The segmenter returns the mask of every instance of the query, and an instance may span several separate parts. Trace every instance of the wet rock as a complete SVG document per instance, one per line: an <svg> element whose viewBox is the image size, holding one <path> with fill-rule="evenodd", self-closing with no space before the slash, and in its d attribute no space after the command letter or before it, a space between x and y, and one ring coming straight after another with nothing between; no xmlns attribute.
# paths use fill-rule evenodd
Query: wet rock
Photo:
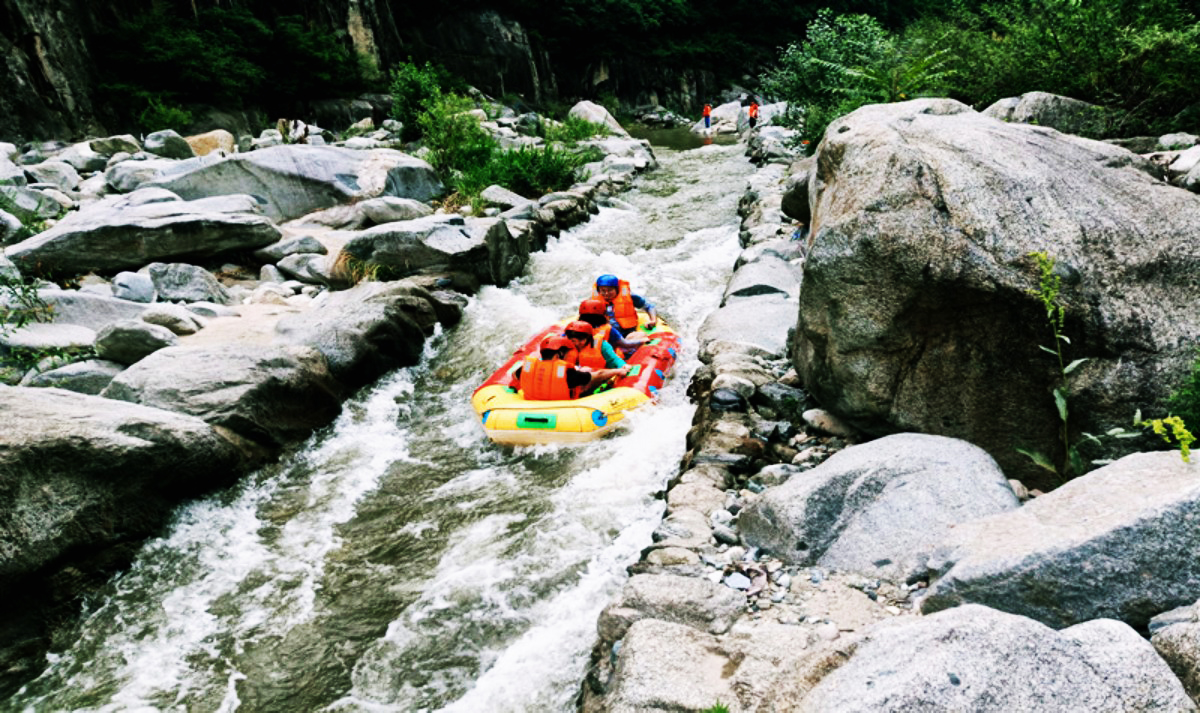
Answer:
<svg viewBox="0 0 1200 713"><path fill-rule="evenodd" d="M709 407L712 411L720 413L727 412L741 412L746 410L746 404L744 398L737 392L731 389L721 389L713 391L709 404Z"/></svg>

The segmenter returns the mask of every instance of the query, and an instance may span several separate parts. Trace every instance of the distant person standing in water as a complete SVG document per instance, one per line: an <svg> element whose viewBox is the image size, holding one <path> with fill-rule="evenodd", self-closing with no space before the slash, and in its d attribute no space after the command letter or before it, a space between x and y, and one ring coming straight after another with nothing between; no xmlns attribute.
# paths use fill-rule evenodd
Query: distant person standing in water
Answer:
<svg viewBox="0 0 1200 713"><path fill-rule="evenodd" d="M759 106L756 101L752 101L749 107L748 112L749 120L748 118L749 127L754 128L757 123L759 110Z"/></svg>
<svg viewBox="0 0 1200 713"><path fill-rule="evenodd" d="M710 104L706 103L703 108L702 113L704 120L705 127L706 129L710 128L711 106Z"/></svg>

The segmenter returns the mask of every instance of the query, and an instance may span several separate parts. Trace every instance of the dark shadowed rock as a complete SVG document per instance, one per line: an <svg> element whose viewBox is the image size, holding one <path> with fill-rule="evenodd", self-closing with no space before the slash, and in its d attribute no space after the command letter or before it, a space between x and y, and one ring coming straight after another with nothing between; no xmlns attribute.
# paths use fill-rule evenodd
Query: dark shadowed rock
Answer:
<svg viewBox="0 0 1200 713"><path fill-rule="evenodd" d="M83 394L98 395L125 366L116 362L94 359L77 362L53 369L29 375L22 379L21 386L38 387L52 387Z"/></svg>
<svg viewBox="0 0 1200 713"><path fill-rule="evenodd" d="M1108 110L1083 101L1045 92L1036 91L1025 93L1018 97L1000 99L981 112L986 116L1003 121L1038 125L1053 128L1065 133L1077 134L1091 132L1101 127Z"/></svg>
<svg viewBox="0 0 1200 713"><path fill-rule="evenodd" d="M1057 460L1059 419L1050 391L1059 374L1058 363L1038 348L1052 341L1043 306L1032 292L1039 283L1032 251L1046 250L1058 261L1066 310L1066 359L1089 358L1073 375L1070 402L1073 428L1095 434L1126 423L1139 408L1148 413L1164 410L1169 390L1189 371L1200 334L1200 314L1190 306L1200 302L1200 241L1179 238L1200 233L1200 197L1167 186L1144 171L1145 160L1118 147L1061 134L1048 128L995 121L949 99L866 106L832 124L820 148L810 196L813 209L810 251L805 263L794 355L796 369L818 402L871 434L918 431L962 438L985 448L1012 477L1044 478L1016 448L1039 451Z"/></svg>
<svg viewBox="0 0 1200 713"><path fill-rule="evenodd" d="M179 499L228 483L237 473L242 459L236 449L203 421L189 416L57 389L0 386L0 413L5 414L6 426L0 430L0 567L0 582L37 570L74 548L95 548L148 535L159 527Z"/></svg>

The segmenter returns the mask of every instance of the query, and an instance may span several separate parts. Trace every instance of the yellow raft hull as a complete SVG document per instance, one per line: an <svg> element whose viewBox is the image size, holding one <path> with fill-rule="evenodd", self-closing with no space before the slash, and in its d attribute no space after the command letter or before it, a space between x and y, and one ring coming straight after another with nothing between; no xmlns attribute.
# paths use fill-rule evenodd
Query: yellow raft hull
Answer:
<svg viewBox="0 0 1200 713"><path fill-rule="evenodd" d="M496 443L511 445L528 445L546 443L581 443L599 438L616 428L626 416L622 412L651 401L647 395L633 388L621 387L573 400L530 402L502 385L489 385L476 392L472 402L477 413L485 414L482 424L489 438Z"/></svg>

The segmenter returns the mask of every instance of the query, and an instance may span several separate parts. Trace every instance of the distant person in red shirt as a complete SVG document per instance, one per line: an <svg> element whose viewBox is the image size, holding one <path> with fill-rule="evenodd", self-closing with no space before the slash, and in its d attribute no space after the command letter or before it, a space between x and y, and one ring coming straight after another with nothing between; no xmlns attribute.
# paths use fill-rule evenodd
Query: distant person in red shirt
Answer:
<svg viewBox="0 0 1200 713"><path fill-rule="evenodd" d="M706 103L703 108L702 114L704 119L705 127L706 129L710 128L711 105Z"/></svg>
<svg viewBox="0 0 1200 713"><path fill-rule="evenodd" d="M754 128L757 123L759 111L759 106L756 102L752 101L749 107L748 112L749 118L748 122L750 128Z"/></svg>

